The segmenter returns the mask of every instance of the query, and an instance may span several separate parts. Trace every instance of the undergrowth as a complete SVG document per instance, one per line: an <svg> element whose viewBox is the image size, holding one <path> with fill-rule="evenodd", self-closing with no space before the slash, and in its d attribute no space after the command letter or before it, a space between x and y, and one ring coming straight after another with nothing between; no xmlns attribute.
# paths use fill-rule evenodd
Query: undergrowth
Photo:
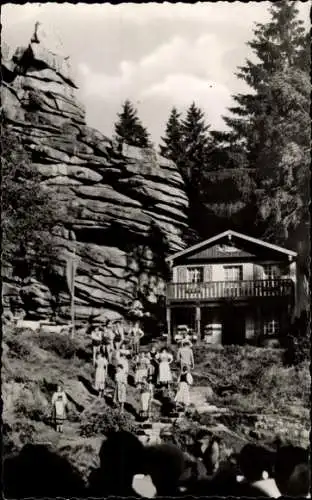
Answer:
<svg viewBox="0 0 312 500"><path fill-rule="evenodd" d="M96 400L91 406L82 412L81 416L80 435L84 437L89 437L99 435L105 435L111 431L125 430L131 432L135 431L135 425L133 419L132 420L128 414L121 414L119 409L113 409L109 407L101 400Z"/></svg>

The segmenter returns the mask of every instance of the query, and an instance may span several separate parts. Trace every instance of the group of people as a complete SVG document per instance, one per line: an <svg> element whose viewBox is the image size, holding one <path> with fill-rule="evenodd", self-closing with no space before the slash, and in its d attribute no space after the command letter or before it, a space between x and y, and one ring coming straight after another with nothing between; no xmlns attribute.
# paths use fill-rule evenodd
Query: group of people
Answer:
<svg viewBox="0 0 312 500"><path fill-rule="evenodd" d="M92 322L88 330L92 343L93 365L95 369L95 376L94 387L100 397L104 396L107 385L109 367L112 368L115 385L114 394L114 402L119 406L122 414L127 398L127 392L130 368L134 374L134 384L140 395L140 416L144 419L150 419L155 388L167 389L175 404L183 408L189 407L190 401L189 389L193 382L191 372L194 367L194 358L191 341L187 338L182 339L175 360L179 368L179 373L176 392L173 390L174 380L172 372L173 355L165 346L158 350L153 345L149 351L141 351L141 343L144 333L137 322L126 332L123 323L119 320L112 322L108 320L105 325L98 322ZM61 383L60 383L52 399L55 425L57 432L62 432L67 402L66 394Z"/></svg>
<svg viewBox="0 0 312 500"><path fill-rule="evenodd" d="M148 419L151 415L151 408L155 387L172 389L173 379L171 366L174 360L173 356L165 346L158 351L154 345L148 352L141 351L141 340L144 334L138 323L134 324L127 333L121 321L112 322L108 321L104 327L100 324L93 324L90 328L93 348L93 362L95 369L95 388L101 398L104 394L107 380L108 368L110 364L115 372L115 385L114 400L120 407L120 411L123 412L127 397L128 376L131 367L134 374L134 384L140 393L141 407L141 417ZM177 362L180 368L180 373L178 381L178 387L175 397L175 403L185 406L189 406L189 386L193 383L191 371L194 367L194 358L190 342L187 338L183 340L177 354Z"/></svg>

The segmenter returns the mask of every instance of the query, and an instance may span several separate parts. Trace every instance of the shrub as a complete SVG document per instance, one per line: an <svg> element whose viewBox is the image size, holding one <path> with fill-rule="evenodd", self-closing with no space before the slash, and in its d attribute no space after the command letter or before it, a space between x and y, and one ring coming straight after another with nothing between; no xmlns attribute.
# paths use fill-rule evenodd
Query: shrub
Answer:
<svg viewBox="0 0 312 500"><path fill-rule="evenodd" d="M5 339L7 345L9 349L8 354L9 357L15 357L19 359L27 359L32 353L32 342L30 336L34 335L32 331L28 330L21 331L15 330Z"/></svg>
<svg viewBox="0 0 312 500"><path fill-rule="evenodd" d="M80 436L89 437L99 435L106 435L108 432L113 431L125 430L131 432L135 432L135 425L132 419L127 414L121 414L119 410L107 407L102 401L96 401L92 406L84 411L81 415Z"/></svg>
<svg viewBox="0 0 312 500"><path fill-rule="evenodd" d="M35 427L30 423L26 421L20 420L21 421L16 421L13 425L13 429L12 427L13 432L17 432L19 435L19 441L23 444L29 443L34 441L35 432Z"/></svg>
<svg viewBox="0 0 312 500"><path fill-rule="evenodd" d="M91 471L100 466L99 462L98 451L94 445L95 444L82 443L75 445L67 445L59 449L60 454L66 458L80 473L85 483L87 483Z"/></svg>
<svg viewBox="0 0 312 500"><path fill-rule="evenodd" d="M76 353L81 346L80 342L78 340L67 335L47 333L39 333L37 338L39 347L65 359L69 359L73 358Z"/></svg>
<svg viewBox="0 0 312 500"><path fill-rule="evenodd" d="M50 420L50 411L49 406L36 385L32 385L29 387L25 387L23 391L21 391L18 398L15 402L14 407L14 413L17 418L24 418L35 421L42 421L46 422Z"/></svg>
<svg viewBox="0 0 312 500"><path fill-rule="evenodd" d="M78 411L74 408L70 407L71 408L68 408L66 413L67 419L70 423L71 422L75 423L80 422L80 415Z"/></svg>
<svg viewBox="0 0 312 500"><path fill-rule="evenodd" d="M288 335L285 340L285 350L284 357L283 361L286 366L297 366L301 364L301 363L310 359L310 350L311 346L310 341L310 324L308 314L304 311L299 318L296 318Z"/></svg>

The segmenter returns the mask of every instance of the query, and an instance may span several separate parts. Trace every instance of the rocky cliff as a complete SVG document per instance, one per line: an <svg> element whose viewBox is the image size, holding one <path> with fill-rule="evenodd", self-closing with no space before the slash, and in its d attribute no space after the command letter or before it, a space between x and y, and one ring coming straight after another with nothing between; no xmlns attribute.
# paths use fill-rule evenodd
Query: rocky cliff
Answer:
<svg viewBox="0 0 312 500"><path fill-rule="evenodd" d="M58 251L58 261L53 267L59 278L60 315L68 315L69 297L66 284L66 264L73 250L73 244L69 238L70 230L75 232L78 264L76 285L77 313L80 318L87 317L92 311L105 310L108 315L122 314L130 301L136 296L138 286L149 285L145 290L154 296L162 293L161 280L155 278L154 252L149 246L153 238L159 238L166 242L170 252L183 248L182 232L186 226L186 211L188 202L181 177L173 163L161 157L152 150L144 150L124 145L121 151L116 144L98 131L87 126L84 107L76 99L77 87L72 77L68 58L62 52L60 45L48 39L38 23L34 34L28 47L17 49L11 60L3 62L2 110L11 130L19 136L31 156L31 160L42 176L42 185L55 191L59 206L65 208L60 226L55 228ZM49 314L51 298L54 292L46 285L32 280L19 294L18 300L27 308L30 316L45 316ZM4 304L8 306L11 296L16 295L16 282L7 270L4 291Z"/></svg>

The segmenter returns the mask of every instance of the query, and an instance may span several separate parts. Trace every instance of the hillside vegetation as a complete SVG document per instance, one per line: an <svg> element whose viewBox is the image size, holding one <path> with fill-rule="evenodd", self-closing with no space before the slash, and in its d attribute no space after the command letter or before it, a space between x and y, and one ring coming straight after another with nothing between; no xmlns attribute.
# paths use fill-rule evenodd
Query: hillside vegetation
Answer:
<svg viewBox="0 0 312 500"><path fill-rule="evenodd" d="M7 329L4 334L3 344L2 377L4 437L4 452L5 457L19 450L25 443L32 442L49 444L61 454L67 457L86 479L92 467L97 465L99 448L106 432L110 429L125 428L134 431L136 427L134 416L139 406L139 396L133 387L129 386L127 411L124 416L104 401L97 398L93 388L93 370L91 362L91 344L82 331L78 331L75 339L59 335L36 334L28 330L22 331ZM181 444L187 432L201 425L214 426L220 422L230 430L223 438L229 448L241 447L242 440L270 442L278 431L286 433L288 438L295 442L308 439L310 379L308 362L294 368L283 368L281 351L250 347L218 349L195 347L194 391L199 390L211 403L219 408L226 408L229 412L219 415L199 414L193 409L180 428L174 430ZM69 399L68 420L61 435L56 433L51 424L51 398L59 379L63 382ZM110 379L108 387L113 392L113 383ZM263 418L260 423L258 415Z"/></svg>

